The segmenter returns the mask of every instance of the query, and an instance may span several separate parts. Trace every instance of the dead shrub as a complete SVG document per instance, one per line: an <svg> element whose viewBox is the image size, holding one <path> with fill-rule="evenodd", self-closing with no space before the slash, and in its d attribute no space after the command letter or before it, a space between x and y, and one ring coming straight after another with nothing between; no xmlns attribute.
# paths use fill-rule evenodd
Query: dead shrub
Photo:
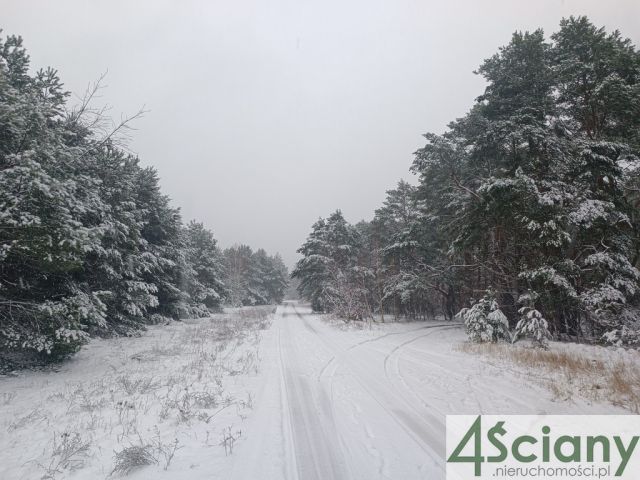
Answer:
<svg viewBox="0 0 640 480"><path fill-rule="evenodd" d="M79 432L64 432L60 434L54 433L52 455L49 464L46 466L39 464L45 471L42 479L54 479L65 471L72 472L83 467L90 452L91 442L83 438Z"/></svg>
<svg viewBox="0 0 640 480"><path fill-rule="evenodd" d="M154 450L153 445L149 444L145 445L131 445L118 452L115 452L114 459L114 467L110 475L120 475L124 476L142 467L158 463L158 461L154 455Z"/></svg>

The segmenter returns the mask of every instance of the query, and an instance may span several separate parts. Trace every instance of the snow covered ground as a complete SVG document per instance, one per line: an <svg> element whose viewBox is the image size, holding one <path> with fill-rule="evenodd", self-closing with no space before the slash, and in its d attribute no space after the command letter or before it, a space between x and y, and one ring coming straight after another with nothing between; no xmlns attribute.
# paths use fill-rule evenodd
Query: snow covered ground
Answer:
<svg viewBox="0 0 640 480"><path fill-rule="evenodd" d="M53 478L103 478L128 473L128 478L251 479L444 479L445 414L462 413L629 413L626 409L576 396L563 401L524 367L461 349L465 336L460 326L442 322L375 325L372 329L346 329L294 302L287 302L269 320L262 315L234 312L209 319L152 328L142 338L95 341L57 372L24 373L16 377L0 379L0 479L38 478L48 474ZM147 449L149 465L126 471L116 466L133 462ZM65 441L77 447L68 459L61 447Z"/></svg>
<svg viewBox="0 0 640 480"><path fill-rule="evenodd" d="M510 413L514 414L561 413L629 413L625 410L604 403L594 404L575 398L570 401L559 401L540 383L533 381L525 370L485 361L482 357L462 351L460 347L466 338L461 326L440 322L381 325L371 330L345 330L329 324L302 306L291 303L279 308L273 327L264 374L270 387L256 397L258 407L250 419L247 440L239 447L234 478L361 479L444 479L445 414Z"/></svg>
<svg viewBox="0 0 640 480"><path fill-rule="evenodd" d="M209 319L187 321L152 327L140 337L103 340L94 340L75 357L54 371L40 372L22 372L17 376L0 379L0 480L52 478L95 479L130 473L129 478L147 479L166 478L228 478L235 444L245 435L243 421L251 412L260 359L260 340L272 320L273 306L215 315Z"/></svg>

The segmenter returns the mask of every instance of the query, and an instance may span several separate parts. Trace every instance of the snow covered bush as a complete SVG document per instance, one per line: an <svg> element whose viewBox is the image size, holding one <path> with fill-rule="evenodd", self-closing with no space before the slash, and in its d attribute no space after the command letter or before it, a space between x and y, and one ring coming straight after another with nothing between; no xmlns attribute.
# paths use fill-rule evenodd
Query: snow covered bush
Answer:
<svg viewBox="0 0 640 480"><path fill-rule="evenodd" d="M120 451L114 453L114 467L110 475L125 476L142 467L149 465L157 464L158 460L155 454L154 449L152 444L141 444L139 445L132 445L124 448Z"/></svg>
<svg viewBox="0 0 640 480"><path fill-rule="evenodd" d="M523 305L518 311L519 315L519 319L514 332L513 341L514 342L523 337L530 337L534 346L545 349L548 348L548 340L551 336L547 320L543 317L542 313L535 308L535 303L539 296L536 292L530 291L520 296L518 303Z"/></svg>
<svg viewBox="0 0 640 480"><path fill-rule="evenodd" d="M510 340L511 336L509 330L509 326L507 318L500 309L493 291L488 290L486 294L469 308L465 308L460 311L457 316L463 319L469 339L478 343L491 342L495 343L502 339L505 340Z"/></svg>
<svg viewBox="0 0 640 480"><path fill-rule="evenodd" d="M548 340L551 336L548 327L548 323L539 311L531 307L523 307L518 310L520 318L516 326L514 337L514 341L522 337L530 337L535 346L544 349L548 348Z"/></svg>
<svg viewBox="0 0 640 480"><path fill-rule="evenodd" d="M627 307L616 313L602 316L600 322L608 326L600 338L605 344L614 346L623 347L640 348L640 308L636 307Z"/></svg>
<svg viewBox="0 0 640 480"><path fill-rule="evenodd" d="M327 298L332 312L337 316L345 321L358 320L358 321L371 318L371 310L367 302L367 290L361 287L358 283L354 281L355 272L339 273L337 280L328 287Z"/></svg>
<svg viewBox="0 0 640 480"><path fill-rule="evenodd" d="M602 335L602 339L605 344L620 347L624 346L635 347L637 348L640 344L640 330L635 330L631 329L626 326L622 326L622 327L611 330Z"/></svg>

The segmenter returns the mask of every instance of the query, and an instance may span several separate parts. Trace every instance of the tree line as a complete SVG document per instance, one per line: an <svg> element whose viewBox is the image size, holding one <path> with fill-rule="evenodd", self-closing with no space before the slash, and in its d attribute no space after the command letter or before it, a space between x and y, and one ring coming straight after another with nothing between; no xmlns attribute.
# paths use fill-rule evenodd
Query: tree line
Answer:
<svg viewBox="0 0 640 480"><path fill-rule="evenodd" d="M179 211L161 191L156 170L141 166L137 157L127 152L123 140L130 118L111 126L102 110L91 106L100 85L91 86L78 106L69 107L69 97L56 71L50 68L29 74L29 58L19 36L0 37L0 362L15 364L56 359L74 352L93 335L131 335L148 324L174 319L205 316L225 304L250 305L281 302L289 275L280 257L242 245L221 251L212 233L195 220L185 225Z"/></svg>
<svg viewBox="0 0 640 480"><path fill-rule="evenodd" d="M302 256L292 274L301 281L299 291L317 311L334 312L347 319L360 319L377 315L399 315L419 318L440 315L452 319L459 311L468 323L481 319L486 328L494 318L494 333L517 326L522 334L547 331L559 338L600 338L616 343L637 344L640 252L640 52L617 31L609 33L581 16L561 20L559 30L547 39L542 30L514 33L509 43L480 65L478 72L488 84L466 115L451 122L445 134L426 133L427 144L416 151L411 170L417 177L417 186L402 181L390 192L372 220L350 226L339 211L317 221L299 252Z"/></svg>

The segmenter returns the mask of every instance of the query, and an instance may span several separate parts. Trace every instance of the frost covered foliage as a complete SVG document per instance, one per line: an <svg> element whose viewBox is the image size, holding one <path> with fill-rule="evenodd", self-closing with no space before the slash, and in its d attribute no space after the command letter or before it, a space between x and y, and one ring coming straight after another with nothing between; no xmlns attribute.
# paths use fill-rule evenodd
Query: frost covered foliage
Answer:
<svg viewBox="0 0 640 480"><path fill-rule="evenodd" d="M599 333L603 312L618 311L637 294L639 275L634 260L633 227L622 187L624 177L619 163L636 155L631 146L624 142L624 129L616 130L606 119L618 115L615 105L605 102L585 108L582 104L607 81L606 76L621 74L620 65L608 57L614 55L635 73L625 81L635 82L640 69L637 52L616 34L607 35L583 18L562 21L560 31L552 37L555 43L547 43L541 31L514 34L512 41L495 56L485 61L479 71L489 82L486 92L468 116L456 122L445 136L429 136L430 143L418 153L414 168L421 175L425 186L433 187L433 179L449 175L444 185L424 194L424 199L434 203L441 218L462 217L451 225L451 253L476 274L470 277L493 283L504 295L503 302L514 319L518 317L516 302L521 292L531 289L541 294L537 307L555 331L574 336ZM576 91L567 90L579 73L595 69L601 72L586 85L575 85ZM608 53L604 56L587 46L595 43ZM640 99L640 89L625 90L630 95ZM434 197L444 192L446 203Z"/></svg>
<svg viewBox="0 0 640 480"><path fill-rule="evenodd" d="M33 76L28 75L29 62L20 37L0 38L0 343L5 349L28 350L51 356L63 356L76 350L84 342L88 328L100 328L105 322L104 292L84 288L74 277L82 268L88 255L102 248L101 239L104 227L99 218L107 213L108 206L99 195L100 180L80 166L89 161L84 156L88 145L81 143L82 129L65 115L66 95L54 69L40 70Z"/></svg>
<svg viewBox="0 0 640 480"><path fill-rule="evenodd" d="M62 358L76 351L92 335L131 334L148 323L174 318L206 315L219 308L226 295L223 258L211 233L198 223L183 226L179 210L171 206L169 198L160 191L158 175L153 169L140 167L138 159L121 148L119 132L127 128L127 121L114 126L90 103L100 87L90 88L77 107L68 106L69 94L65 91L56 71L48 68L29 75L29 59L19 37L10 36L0 39L0 364L18 365Z"/></svg>
<svg viewBox="0 0 640 480"><path fill-rule="evenodd" d="M279 254L271 256L262 248L254 252L248 245L238 245L226 249L223 253L225 269L224 281L227 287L227 302L233 306L245 306L275 304L282 303L288 283L288 270Z"/></svg>
<svg viewBox="0 0 640 480"><path fill-rule="evenodd" d="M640 307L629 307L614 315L610 315L603 320L610 326L606 330L601 339L605 344L623 347L629 347L636 348L640 347Z"/></svg>
<svg viewBox="0 0 640 480"><path fill-rule="evenodd" d="M301 293L322 310L333 265L365 268L370 273L358 285L366 290L365 299L374 312L419 318L441 315L449 319L479 291L494 287L501 310L514 326L523 316L518 300L524 292L536 292L535 311L528 309L523 314L547 321L549 331L559 339L582 338L601 339L603 334L622 329L621 313L639 303L640 299L640 53L618 32L608 33L583 17L563 19L557 32L548 39L541 30L514 33L510 42L481 64L477 71L488 84L466 115L452 122L445 134L426 133L426 145L416 151L412 172L419 176L416 187L403 182L390 191L372 221L350 227L360 234L357 244L341 243L350 258L337 261L341 252L328 248L319 222L299 252L304 256L296 270L301 276Z"/></svg>
<svg viewBox="0 0 640 480"><path fill-rule="evenodd" d="M495 343L501 340L510 340L509 324L507 318L500 309L493 292L489 290L479 301L473 303L471 307L462 309L457 315L463 319L469 339L474 342L481 343L490 342Z"/></svg>
<svg viewBox="0 0 640 480"><path fill-rule="evenodd" d="M539 311L532 307L523 307L518 310L520 317L516 326L514 337L514 341L520 338L531 338L534 346L546 349L548 346L548 340L551 335L548 328L548 323Z"/></svg>
<svg viewBox="0 0 640 480"><path fill-rule="evenodd" d="M522 337L530 337L535 345L542 348L546 348L548 344L548 339L550 335L547 322L539 311L533 308L527 307L523 307L519 309L520 319L517 324L515 333L517 338Z"/></svg>
<svg viewBox="0 0 640 480"><path fill-rule="evenodd" d="M534 346L540 348L544 349L548 348L548 341L551 337L548 323L540 311L535 308L536 302L540 297L535 291L528 291L519 298L518 303L523 306L518 309L518 320L513 337L513 343L522 338L530 338Z"/></svg>
<svg viewBox="0 0 640 480"><path fill-rule="evenodd" d="M186 287L195 306L201 312L214 311L219 310L227 291L224 281L224 260L213 234L200 223L192 221L183 229L184 253L184 260L185 265L183 269L182 282Z"/></svg>
<svg viewBox="0 0 640 480"><path fill-rule="evenodd" d="M369 294L373 270L360 263L358 257L362 250L362 233L359 229L348 224L339 210L325 219L320 219L313 225L311 233L304 244L298 251L303 256L297 263L292 276L300 280L298 290L302 297L310 301L314 311L335 313L346 320L360 320L370 317L372 313Z"/></svg>
<svg viewBox="0 0 640 480"><path fill-rule="evenodd" d="M627 346L637 348L640 344L640 330L636 329L632 329L624 325L620 327L606 332L602 337L602 339L606 344L620 347L623 346Z"/></svg>
<svg viewBox="0 0 640 480"><path fill-rule="evenodd" d="M344 320L363 320L371 317L372 311L367 298L368 291L358 281L358 274L367 275L367 272L356 268L350 271L337 273L335 280L328 284L326 292L327 302L330 311Z"/></svg>

